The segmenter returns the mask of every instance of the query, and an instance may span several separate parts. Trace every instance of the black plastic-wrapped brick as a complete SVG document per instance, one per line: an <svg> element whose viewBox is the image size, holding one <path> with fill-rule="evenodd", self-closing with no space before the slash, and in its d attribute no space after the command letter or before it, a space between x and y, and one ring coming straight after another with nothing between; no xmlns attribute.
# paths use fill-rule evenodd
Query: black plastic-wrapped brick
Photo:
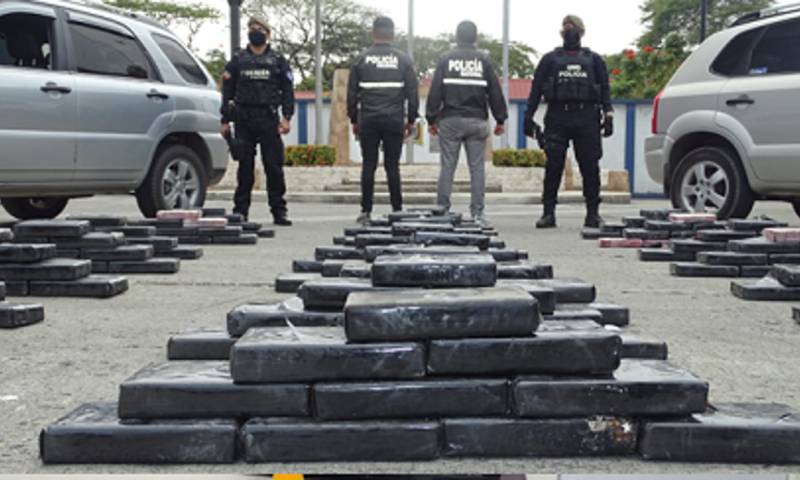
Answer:
<svg viewBox="0 0 800 480"><path fill-rule="evenodd" d="M671 249L677 253L692 253L718 251L724 251L728 248L726 242L707 242L691 239L680 239L671 241Z"/></svg>
<svg viewBox="0 0 800 480"><path fill-rule="evenodd" d="M13 230L15 237L37 237L70 238L77 238L83 236L91 231L91 225L88 221L82 220L29 220L19 222L14 225Z"/></svg>
<svg viewBox="0 0 800 480"><path fill-rule="evenodd" d="M647 219L641 216L626 216L622 218L622 222L626 228L644 228Z"/></svg>
<svg viewBox="0 0 800 480"><path fill-rule="evenodd" d="M668 347L667 342L639 337L638 335L626 333L620 335L623 341L622 354L622 359L638 359L661 360L667 360L668 356Z"/></svg>
<svg viewBox="0 0 800 480"><path fill-rule="evenodd" d="M36 263L0 263L0 280L17 281L33 280L46 281L52 281L75 280L88 276L91 272L91 261L87 260L83 260L59 258L55 258Z"/></svg>
<svg viewBox="0 0 800 480"><path fill-rule="evenodd" d="M56 246L52 244L0 244L0 263L34 263L53 258L56 256Z"/></svg>
<svg viewBox="0 0 800 480"><path fill-rule="evenodd" d="M204 254L204 250L200 247L194 246L179 246L167 252L155 252L155 257L160 258L174 258L182 260L196 260L202 258Z"/></svg>
<svg viewBox="0 0 800 480"><path fill-rule="evenodd" d="M157 253L162 252L167 252L177 247L179 243L178 239L174 237L156 236L141 238L127 238L128 244L152 245Z"/></svg>
<svg viewBox="0 0 800 480"><path fill-rule="evenodd" d="M230 349L238 338L231 336L225 329L196 329L179 333L170 337L167 347L167 360L230 360Z"/></svg>
<svg viewBox="0 0 800 480"><path fill-rule="evenodd" d="M587 308L574 307L569 309L556 310L553 314L547 315L544 318L545 321L581 321L588 320L600 324L603 318L602 313L598 310Z"/></svg>
<svg viewBox="0 0 800 480"><path fill-rule="evenodd" d="M447 233L425 232L416 232L413 237L413 242L424 245L432 246L435 245L458 246L475 246L483 250L487 250L490 245L490 241L491 237L483 235L453 234Z"/></svg>
<svg viewBox="0 0 800 480"><path fill-rule="evenodd" d="M671 275L681 277L740 277L740 267L736 266L722 265L710 265L694 262L675 262L670 264L670 271Z"/></svg>
<svg viewBox="0 0 800 480"><path fill-rule="evenodd" d="M647 230L658 231L668 231L666 232L681 231L692 230L692 224L688 223L675 222L660 220L645 220L645 227Z"/></svg>
<svg viewBox="0 0 800 480"><path fill-rule="evenodd" d="M759 218L755 219L733 219L729 221L729 225L732 230L739 231L754 231L760 234L765 228L783 228L788 227L787 223L782 222L767 218Z"/></svg>
<svg viewBox="0 0 800 480"><path fill-rule="evenodd" d="M768 256L765 254L749 254L733 252L701 252L697 254L697 261L704 264L711 265L731 265L735 266L760 265L768 265Z"/></svg>
<svg viewBox="0 0 800 480"><path fill-rule="evenodd" d="M371 278L372 268L369 263L362 261L347 261L342 266L339 273L340 277L345 278L352 278L367 279Z"/></svg>
<svg viewBox="0 0 800 480"><path fill-rule="evenodd" d="M249 418L261 416L289 417L308 416L310 411L309 400L310 386L303 384L235 385L230 375L230 364L226 361L179 361L149 365L121 383L118 408L120 418L128 419L189 418Z"/></svg>
<svg viewBox="0 0 800 480"><path fill-rule="evenodd" d="M59 249L77 249L81 250L86 249L112 249L126 244L127 240L123 233L117 232L90 232L78 238L63 238L65 239L54 238Z"/></svg>
<svg viewBox="0 0 800 480"><path fill-rule="evenodd" d="M618 234L622 232L626 227L625 223L619 222L603 222L600 228L601 232L605 234Z"/></svg>
<svg viewBox="0 0 800 480"><path fill-rule="evenodd" d="M530 295L537 300L541 314L552 314L556 309L556 293L553 288L543 286L530 280L502 279L496 283L496 287L508 287L519 288L525 291Z"/></svg>
<svg viewBox="0 0 800 480"><path fill-rule="evenodd" d="M498 279L552 279L554 275L553 266L548 264L543 264L527 260L517 262L497 264L497 273Z"/></svg>
<svg viewBox="0 0 800 480"><path fill-rule="evenodd" d="M800 266L792 265L776 265L771 268L770 273L771 276L776 279L783 285L789 287L800 287Z"/></svg>
<svg viewBox="0 0 800 480"><path fill-rule="evenodd" d="M358 235L365 234L392 234L392 227L349 227L344 229L344 235L347 237L354 237Z"/></svg>
<svg viewBox="0 0 800 480"><path fill-rule="evenodd" d="M237 422L231 419L185 420L121 421L117 416L117 405L113 403L83 404L66 416L43 429L40 435L40 454L44 464L220 464L233 463L236 459Z"/></svg>
<svg viewBox="0 0 800 480"><path fill-rule="evenodd" d="M38 304L34 305L20 305L7 303L3 301L3 292L0 292L0 329L12 329L27 326L44 321L44 307Z"/></svg>
<svg viewBox="0 0 800 480"><path fill-rule="evenodd" d="M149 245L126 245L110 249L86 249L81 252L81 257L94 260L103 261L142 262L153 258L155 252L153 247Z"/></svg>
<svg viewBox="0 0 800 480"><path fill-rule="evenodd" d="M179 272L180 268L180 259L176 258L168 258L153 258L143 261L113 261L108 263L108 273L143 274L174 274Z"/></svg>
<svg viewBox="0 0 800 480"><path fill-rule="evenodd" d="M623 238L637 238L645 240L666 240L670 238L670 230L650 230L642 228L626 228L623 232Z"/></svg>
<svg viewBox="0 0 800 480"><path fill-rule="evenodd" d="M327 259L322 262L322 266L321 273L322 277L329 278L333 278L340 277L341 274L341 270L344 266L349 260L331 259Z"/></svg>
<svg viewBox="0 0 800 480"><path fill-rule="evenodd" d="M323 381L381 379L414 379L423 377L425 373L425 350L423 345L415 343L348 344L343 329L334 327L304 328L300 327L284 328L252 328L231 348L231 374L236 383L303 383Z"/></svg>
<svg viewBox="0 0 800 480"><path fill-rule="evenodd" d="M275 291L278 293L288 293L295 294L297 291L304 282L313 280L322 279L321 275L317 273L293 273L289 274L282 274L275 278Z"/></svg>
<svg viewBox="0 0 800 480"><path fill-rule="evenodd" d="M435 421L370 421L348 422L318 422L299 419L251 419L241 427L241 442L244 459L247 463L276 462L298 462L419 461L436 459L440 454L441 424Z"/></svg>
<svg viewBox="0 0 800 480"><path fill-rule="evenodd" d="M206 217L219 218L224 217L228 214L225 208L211 207L207 207L202 209L202 216L208 218Z"/></svg>
<svg viewBox="0 0 800 480"><path fill-rule="evenodd" d="M436 338L467 338L529 336L537 329L541 319L536 300L522 290L515 288L493 288L489 289L452 289L442 290L353 293L345 305L345 322L347 338L353 342L420 340Z"/></svg>
<svg viewBox="0 0 800 480"><path fill-rule="evenodd" d="M768 254L768 264L781 264L800 265L800 253L795 253L793 254Z"/></svg>
<svg viewBox="0 0 800 480"><path fill-rule="evenodd" d="M471 419L447 419L443 421L444 433L445 455L452 457L568 457L629 455L635 452L638 427L636 423L624 418L594 416L587 418L549 419L519 419L497 418Z"/></svg>
<svg viewBox="0 0 800 480"><path fill-rule="evenodd" d="M336 246L324 247L316 247L315 252L315 260L322 261L330 259L347 260L364 259L364 251L353 247Z"/></svg>
<svg viewBox="0 0 800 480"><path fill-rule="evenodd" d="M531 283L540 286L554 289L556 296L557 303L591 303L595 301L596 297L596 289L594 285L578 279L573 279L566 278L562 279L550 279L532 280Z"/></svg>
<svg viewBox="0 0 800 480"><path fill-rule="evenodd" d="M731 291L733 295L744 300L761 301L800 301L800 288L794 287L786 287L773 277L768 276L759 280L740 280L731 282Z"/></svg>
<svg viewBox="0 0 800 480"><path fill-rule="evenodd" d="M324 278L320 280L307 281L298 290L297 294L302 300L307 309L318 310L326 310L343 311L349 293L363 291L374 291L389 290L394 288L388 287L374 287L370 281L365 279L345 278Z"/></svg>
<svg viewBox="0 0 800 480"><path fill-rule="evenodd" d="M708 384L686 370L661 360L623 360L619 368L612 374L605 377L557 377L549 376L519 377L513 385L514 411L518 416L537 418L572 417L595 415L646 416L682 416L705 411L707 407Z"/></svg>
<svg viewBox="0 0 800 480"><path fill-rule="evenodd" d="M718 404L701 414L696 414L686 421L650 421L643 425L639 448L641 455L647 460L715 463L800 464L800 415L789 406L774 404Z"/></svg>
<svg viewBox="0 0 800 480"><path fill-rule="evenodd" d="M227 330L231 336L240 337L251 328L260 327L281 327L286 326L288 322L295 326L305 327L341 326L344 322L343 313L339 312L316 311L308 309L300 298L295 297L276 304L248 304L239 306L231 310L227 315Z"/></svg>
<svg viewBox="0 0 800 480"><path fill-rule="evenodd" d="M0 301L6 300L5 299L5 298L7 294L6 284L4 282L0 281Z"/></svg>
<svg viewBox="0 0 800 480"><path fill-rule="evenodd" d="M712 229L710 230L699 230L696 237L698 240L712 242L727 242L733 240L740 240L755 237L759 234L754 231L742 231L726 230Z"/></svg>
<svg viewBox="0 0 800 480"><path fill-rule="evenodd" d="M745 278L762 278L770 274L772 268L768 265L745 265L740 267L740 277Z"/></svg>
<svg viewBox="0 0 800 480"><path fill-rule="evenodd" d="M14 236L12 230L8 228L0 228L0 242L10 242L13 240Z"/></svg>
<svg viewBox="0 0 800 480"><path fill-rule="evenodd" d="M408 236L403 236L391 234L390 235L382 234L366 234L362 235L355 236L355 247L362 249L370 246L391 245L409 243L412 237Z"/></svg>
<svg viewBox="0 0 800 480"><path fill-rule="evenodd" d="M129 283L126 277L122 276L102 275L90 275L77 280L53 281L32 281L28 283L28 294L32 296L51 297L103 298L110 298L128 291Z"/></svg>
<svg viewBox="0 0 800 480"><path fill-rule="evenodd" d="M354 420L392 418L423 418L501 416L507 414L509 396L508 381L504 379L435 379L431 380L392 382L346 383L338 384L328 383L316 384L313 389L314 407L316 417L322 420Z"/></svg>
<svg viewBox="0 0 800 480"><path fill-rule="evenodd" d="M441 256L431 255L402 255L377 258L372 267L372 283L378 287L416 287L439 288L468 287L491 287L497 282L497 265L494 259L488 255L475 255L463 256L445 255Z"/></svg>
<svg viewBox="0 0 800 480"><path fill-rule="evenodd" d="M671 213L682 213L682 210L670 209L641 209L639 215L647 220L668 220Z"/></svg>
<svg viewBox="0 0 800 480"><path fill-rule="evenodd" d="M614 234L607 234L603 233L601 229L597 228L583 228L580 235L583 240L596 240L602 238L606 238L617 237L622 236L622 233Z"/></svg>
<svg viewBox="0 0 800 480"><path fill-rule="evenodd" d="M294 260L292 264L292 271L295 273L322 273L322 268L323 262L315 260Z"/></svg>
<svg viewBox="0 0 800 480"><path fill-rule="evenodd" d="M435 340L430 343L428 357L428 373L435 375L477 375L534 374L545 373L552 374L611 373L619 366L622 344L621 337L612 333L587 331L578 333L544 332L527 338L440 340Z"/></svg>
<svg viewBox="0 0 800 480"><path fill-rule="evenodd" d="M762 237L758 237L742 240L733 240L728 243L728 249L735 252L746 253L781 254L795 254L800 253L800 242L793 241L785 242L772 242Z"/></svg>
<svg viewBox="0 0 800 480"><path fill-rule="evenodd" d="M529 259L529 255L527 251L523 250L497 249L489 248L487 253L493 256L497 262L511 262L525 260Z"/></svg>
<svg viewBox="0 0 800 480"><path fill-rule="evenodd" d="M639 260L645 262L663 262L686 261L694 261L696 257L695 252L676 252L670 249L662 248L643 248L638 251Z"/></svg>
<svg viewBox="0 0 800 480"><path fill-rule="evenodd" d="M379 256L402 255L425 255L429 254L442 255L468 255L482 253L477 247L438 246L406 245L393 245L389 246L373 246L365 248L365 257L368 262L374 262Z"/></svg>

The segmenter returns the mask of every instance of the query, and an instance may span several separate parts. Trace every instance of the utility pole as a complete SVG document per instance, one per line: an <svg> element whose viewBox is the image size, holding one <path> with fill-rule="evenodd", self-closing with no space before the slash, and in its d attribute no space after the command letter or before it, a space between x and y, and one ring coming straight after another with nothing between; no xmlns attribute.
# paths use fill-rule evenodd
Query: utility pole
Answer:
<svg viewBox="0 0 800 480"><path fill-rule="evenodd" d="M503 73L502 86L504 95L507 105L509 105L510 83L509 61L510 35L510 0L504 0L503 7L503 42L502 63ZM501 139L502 148L506 149L509 148L509 134L507 128Z"/></svg>
<svg viewBox="0 0 800 480"><path fill-rule="evenodd" d="M316 66L315 73L315 143L318 145L324 144L323 138L323 110L324 106L323 97L323 84L322 45L321 0L316 0L315 9L315 64Z"/></svg>
<svg viewBox="0 0 800 480"><path fill-rule="evenodd" d="M415 47L414 36L414 0L408 0L408 37L407 42L408 54L413 62L414 59L414 51ZM406 161L409 165L414 163L414 149L415 139L413 133L407 142L406 149Z"/></svg>
<svg viewBox="0 0 800 480"><path fill-rule="evenodd" d="M708 0L701 0L701 19L700 40L701 44L706 38L707 34L707 26L708 4Z"/></svg>
<svg viewBox="0 0 800 480"><path fill-rule="evenodd" d="M231 58L241 47L241 16L240 9L242 0L228 0L230 11L230 37L231 43L230 48Z"/></svg>

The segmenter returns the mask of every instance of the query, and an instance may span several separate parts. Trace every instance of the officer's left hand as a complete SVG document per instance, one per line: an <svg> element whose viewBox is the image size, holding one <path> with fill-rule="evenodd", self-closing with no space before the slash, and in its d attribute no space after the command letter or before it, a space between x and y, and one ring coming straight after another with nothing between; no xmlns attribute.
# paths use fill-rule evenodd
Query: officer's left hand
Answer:
<svg viewBox="0 0 800 480"><path fill-rule="evenodd" d="M404 128L404 133L405 139L406 139L410 138L415 131L415 124L411 123L407 123Z"/></svg>
<svg viewBox="0 0 800 480"><path fill-rule="evenodd" d="M497 124L494 130L494 134L497 136L500 136L504 134L505 132L505 128L504 124Z"/></svg>
<svg viewBox="0 0 800 480"><path fill-rule="evenodd" d="M291 130L291 126L290 121L285 118L283 118L280 122L278 128L279 134L284 135L288 134Z"/></svg>
<svg viewBox="0 0 800 480"><path fill-rule="evenodd" d="M429 134L432 136L438 136L439 132L438 126L435 124L430 124L428 128Z"/></svg>
<svg viewBox="0 0 800 480"><path fill-rule="evenodd" d="M613 115L607 114L606 113L602 127L603 137L607 138L612 136L614 131L613 119Z"/></svg>

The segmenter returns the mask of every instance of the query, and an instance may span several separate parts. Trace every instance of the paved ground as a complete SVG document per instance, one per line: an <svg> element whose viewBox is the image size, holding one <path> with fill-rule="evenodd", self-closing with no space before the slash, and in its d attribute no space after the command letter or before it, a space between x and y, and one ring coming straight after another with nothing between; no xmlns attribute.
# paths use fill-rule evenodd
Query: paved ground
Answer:
<svg viewBox="0 0 800 480"><path fill-rule="evenodd" d="M796 470L780 467L646 463L636 459L474 460L405 464L240 465L216 467L154 467L106 466L43 467L38 458L38 430L83 402L115 399L119 382L149 362L164 360L167 336L193 326L223 326L226 312L242 302L279 300L272 290L274 276L289 269L292 258L311 258L314 245L327 244L357 214L353 206L309 204L293 206L295 228L279 231L277 239L263 241L256 247L210 247L201 261L184 262L178 276L135 276L129 292L112 300L45 299L46 323L20 330L0 332L0 473L112 472L153 473L303 471L309 473L583 473L676 473L718 471L774 472ZM749 303L737 300L729 292L729 279L672 279L666 265L638 263L633 251L599 250L593 242L584 242L577 237L584 212L577 206L561 207L561 230L543 233L532 230L534 207L500 206L490 209L490 217L510 247L528 249L535 258L553 263L558 277L580 277L596 283L601 297L630 306L635 330L669 341L671 359L711 382L711 401L776 401L800 407L800 326L792 321L789 303ZM72 202L68 212L137 215L133 198L105 197ZM605 215L614 219L637 212L639 208L667 206L662 202L647 201L627 206L606 206ZM763 203L756 211L799 223L788 205ZM266 217L266 208L260 207L258 217Z"/></svg>

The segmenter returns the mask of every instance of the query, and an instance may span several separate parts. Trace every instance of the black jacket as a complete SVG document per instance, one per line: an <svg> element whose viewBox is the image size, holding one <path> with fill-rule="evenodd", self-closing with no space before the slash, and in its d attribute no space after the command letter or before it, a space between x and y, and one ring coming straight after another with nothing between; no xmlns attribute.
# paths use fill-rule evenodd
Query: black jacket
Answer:
<svg viewBox="0 0 800 480"><path fill-rule="evenodd" d="M508 108L495 70L487 54L472 46L460 46L448 52L441 57L436 69L427 101L426 116L429 124L435 124L444 117L463 117L487 119L489 108L498 124L504 124L508 117Z"/></svg>
<svg viewBox="0 0 800 480"><path fill-rule="evenodd" d="M252 52L250 48L237 52L225 68L222 90L222 123L227 123L234 120L230 107L232 101L241 119L252 118L277 117L278 106L285 118L291 119L295 109L295 102L292 70L285 57L268 46L264 53L258 55Z"/></svg>
<svg viewBox="0 0 800 480"><path fill-rule="evenodd" d="M413 63L409 56L388 44L375 44L363 53L355 60L349 75L347 100L348 116L353 124L380 119L387 119L401 122L414 123L418 117L419 104L418 81Z"/></svg>
<svg viewBox="0 0 800 480"><path fill-rule="evenodd" d="M559 49L556 49L543 57L536 69L533 80L527 108L526 118L532 118L540 105L547 84L552 81L556 73L557 61L556 56ZM610 95L609 76L606 65L602 57L595 52L591 52L591 56L594 69L594 76L599 88L599 99L598 103L605 112L613 112L613 108L611 104ZM573 50L564 53L568 55L576 55L581 52Z"/></svg>

